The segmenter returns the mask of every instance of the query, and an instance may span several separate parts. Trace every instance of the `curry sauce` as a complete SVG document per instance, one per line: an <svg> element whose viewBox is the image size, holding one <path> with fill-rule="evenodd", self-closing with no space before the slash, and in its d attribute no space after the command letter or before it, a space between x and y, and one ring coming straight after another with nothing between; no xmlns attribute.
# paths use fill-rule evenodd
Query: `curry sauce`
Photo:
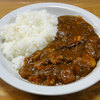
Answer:
<svg viewBox="0 0 100 100"><path fill-rule="evenodd" d="M100 39L95 32L92 26L83 19L81 18L83 17L75 16L69 16L65 15L67 16L62 16L58 17L58 31L54 41L53 41L46 46L43 50L37 51L30 56L25 58L24 61L24 65L20 68L19 73L20 74L22 78L26 79L35 84L44 85L50 85L48 86L54 85L58 85L70 83L80 79L90 73L96 66L97 62L100 58Z"/></svg>

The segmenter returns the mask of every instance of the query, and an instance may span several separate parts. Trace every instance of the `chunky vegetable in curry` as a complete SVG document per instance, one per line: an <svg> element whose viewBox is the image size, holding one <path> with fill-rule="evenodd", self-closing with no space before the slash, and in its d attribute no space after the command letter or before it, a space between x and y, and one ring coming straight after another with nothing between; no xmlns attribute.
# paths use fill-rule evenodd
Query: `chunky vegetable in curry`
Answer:
<svg viewBox="0 0 100 100"><path fill-rule="evenodd" d="M54 41L53 41L49 44L43 50L35 52L30 56L25 58L24 60L24 64L20 70L19 69L19 74L20 74L22 78L26 79L35 84L44 85L50 85L48 86L54 85L58 85L70 83L79 79L85 76L91 72L96 66L97 62L100 58L100 39L96 34L92 26L83 19L81 18L83 17L69 16L60 16L58 19L58 31Z"/></svg>

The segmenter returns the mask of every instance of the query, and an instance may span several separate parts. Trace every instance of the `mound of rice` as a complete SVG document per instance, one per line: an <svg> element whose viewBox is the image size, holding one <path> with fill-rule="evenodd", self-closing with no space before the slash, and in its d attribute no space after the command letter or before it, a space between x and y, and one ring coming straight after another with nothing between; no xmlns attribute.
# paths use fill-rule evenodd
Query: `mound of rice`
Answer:
<svg viewBox="0 0 100 100"><path fill-rule="evenodd" d="M1 49L2 52L7 59L11 61L12 65L15 69L17 69L21 66L23 65L24 59L26 57L30 55L36 51L39 50L43 49L47 44L53 40L55 36L57 31L57 27L58 21L56 16L49 13L45 10L40 10L42 11L29 11L17 13L17 15L14 23L3 25L5 26L0 27L0 37L2 42Z"/></svg>

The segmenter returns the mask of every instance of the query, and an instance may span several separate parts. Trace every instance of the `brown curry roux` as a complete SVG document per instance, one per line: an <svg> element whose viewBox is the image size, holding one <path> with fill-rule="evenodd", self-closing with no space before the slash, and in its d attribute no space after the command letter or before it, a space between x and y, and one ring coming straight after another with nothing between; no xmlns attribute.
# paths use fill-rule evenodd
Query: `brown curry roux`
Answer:
<svg viewBox="0 0 100 100"><path fill-rule="evenodd" d="M35 84L44 85L58 85L70 83L79 79L82 77L83 77L90 73L96 66L97 62L100 58L100 39L95 32L92 26L85 21L82 17L70 16L60 16L58 19L58 31L54 41L53 41L46 46L43 50L35 52L30 56L25 58L24 60L24 64L20 70L19 69L19 74L20 74L22 78L26 79Z"/></svg>

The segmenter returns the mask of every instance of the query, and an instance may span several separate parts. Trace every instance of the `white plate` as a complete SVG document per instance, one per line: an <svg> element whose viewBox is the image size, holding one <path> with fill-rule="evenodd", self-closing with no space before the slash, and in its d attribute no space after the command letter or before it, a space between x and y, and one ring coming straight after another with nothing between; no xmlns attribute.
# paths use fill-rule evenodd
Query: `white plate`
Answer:
<svg viewBox="0 0 100 100"><path fill-rule="evenodd" d="M1 52L0 53L0 76L4 81L13 86L21 90L32 93L44 95L57 95L68 94L72 93L85 89L94 84L98 81L100 80L100 61L98 64L96 68L88 75L84 78L80 80L66 85L56 86L41 86L33 84L32 84L22 79L18 74L10 65L9 61L3 56ZM25 6L14 11L13 11L5 16L0 20L0 26L4 25L4 24L13 22L15 19L17 11L18 12L20 12L28 10L38 10L47 9L47 11L58 16L65 15L79 15L81 16L94 27L96 33L100 36L100 22L99 18L94 15L91 13L78 7L66 4L56 3L37 3L39 4L34 4L26 6Z"/></svg>

